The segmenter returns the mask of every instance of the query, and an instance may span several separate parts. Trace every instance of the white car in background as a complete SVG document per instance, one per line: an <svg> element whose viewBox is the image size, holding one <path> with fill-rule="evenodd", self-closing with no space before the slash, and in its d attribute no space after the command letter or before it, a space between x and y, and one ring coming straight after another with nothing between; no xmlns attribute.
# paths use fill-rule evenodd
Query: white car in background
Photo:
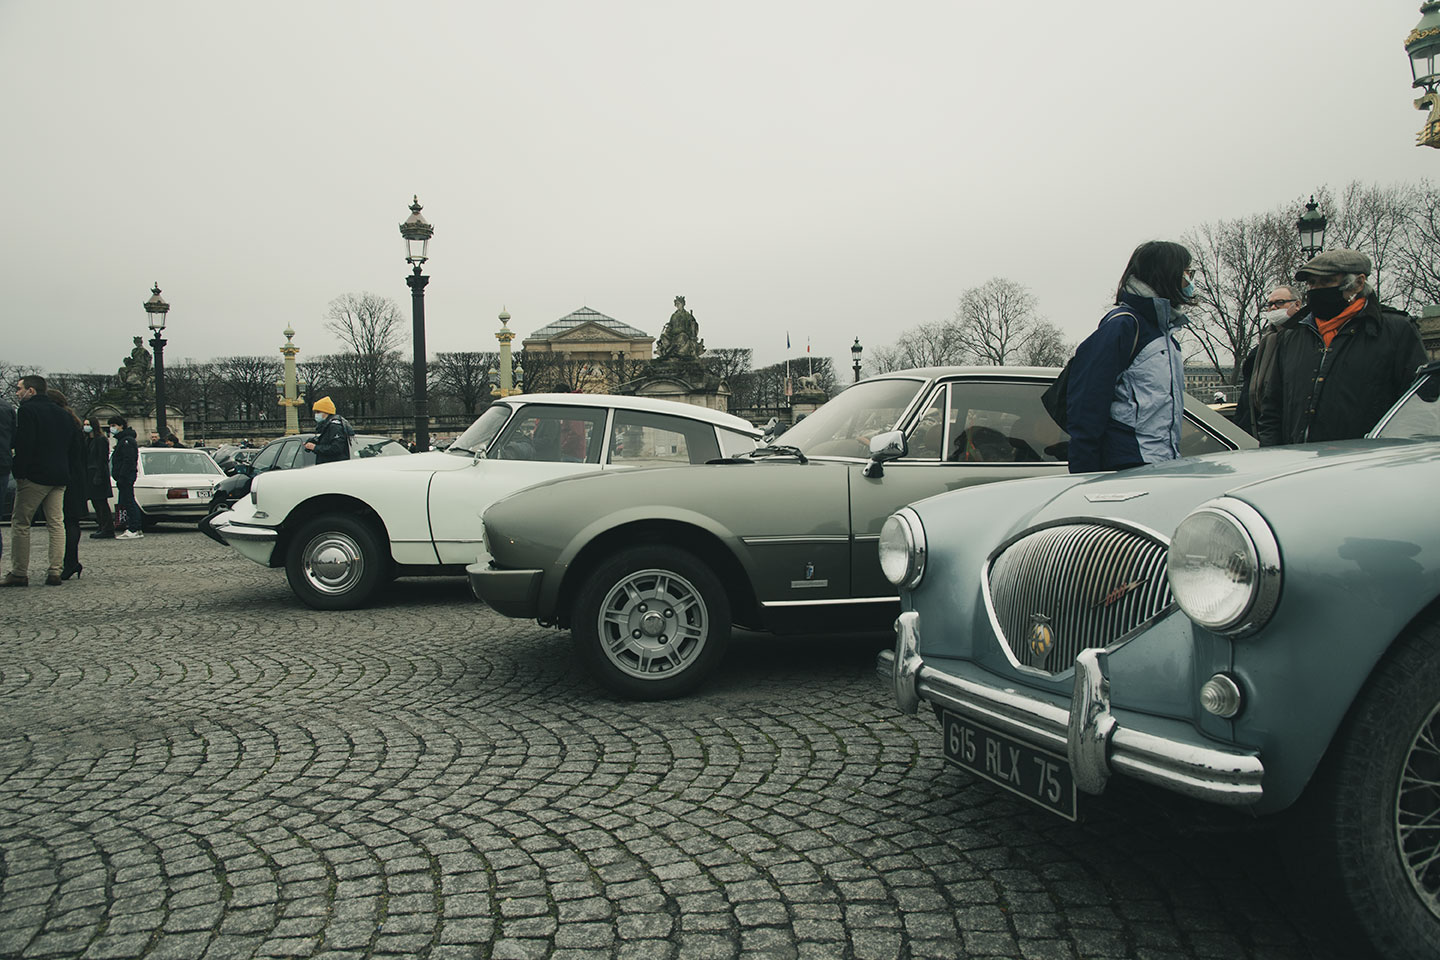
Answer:
<svg viewBox="0 0 1440 960"><path fill-rule="evenodd" d="M302 601L316 609L351 609L365 604L384 580L397 576L458 575L484 557L482 513L494 500L536 483L570 475L649 466L672 466L736 456L754 449L762 433L745 419L699 406L651 398L566 393L511 396L494 402L446 451L318 465L304 470L272 471L257 477L247 498L201 522L201 530L259 564L285 568L291 588Z"/></svg>
<svg viewBox="0 0 1440 960"><path fill-rule="evenodd" d="M206 515L216 485L225 478L224 472L206 450L191 448L143 448L139 450L137 476L134 492L143 525L149 527L159 522L172 521L195 522Z"/></svg>

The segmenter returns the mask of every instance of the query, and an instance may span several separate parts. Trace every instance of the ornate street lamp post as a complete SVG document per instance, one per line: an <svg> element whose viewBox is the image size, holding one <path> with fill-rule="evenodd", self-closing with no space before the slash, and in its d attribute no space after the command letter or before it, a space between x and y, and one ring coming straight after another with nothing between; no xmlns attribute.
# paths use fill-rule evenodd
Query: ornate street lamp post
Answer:
<svg viewBox="0 0 1440 960"><path fill-rule="evenodd" d="M284 358L284 369L283 380L276 382L277 396L277 404L285 408L285 435L290 436L299 434L298 407L304 403L300 396L304 392L305 382L297 379L296 363L295 358L300 351L293 343L294 330L288 325L284 332L288 342L279 348Z"/></svg>
<svg viewBox="0 0 1440 960"><path fill-rule="evenodd" d="M412 292L412 305L414 365L415 444L418 452L429 451L426 350L425 345L424 290L429 278L422 274L422 267L427 259L428 242L435 229L421 214L422 207L418 202L418 194L410 206L410 215L399 227L407 246L406 262L413 265L413 273L405 279Z"/></svg>
<svg viewBox="0 0 1440 960"><path fill-rule="evenodd" d="M1412 71L1412 87L1422 89L1426 92L1413 102L1417 109L1430 111L1424 127L1417 136L1417 145L1440 148L1440 98L1437 98L1436 87L1440 80L1440 66L1436 63L1440 54L1440 2L1429 0L1419 7L1423 17L1406 38L1405 45Z"/></svg>
<svg viewBox="0 0 1440 960"><path fill-rule="evenodd" d="M149 342L153 348L156 397L156 431L163 442L167 434L166 415L166 405L164 387L163 349L167 341L162 336L169 308L169 304L160 296L161 292L157 281L152 287L152 296L143 304L153 336Z"/></svg>
<svg viewBox="0 0 1440 960"><path fill-rule="evenodd" d="M863 349L857 335L850 350L852 357L852 364L854 371L854 378L857 383L860 378L861 366L861 360Z"/></svg>
<svg viewBox="0 0 1440 960"><path fill-rule="evenodd" d="M1303 260L1308 261L1323 251L1325 233L1328 222L1326 217L1318 211L1318 206L1313 195L1305 206L1305 212L1296 220Z"/></svg>
<svg viewBox="0 0 1440 960"><path fill-rule="evenodd" d="M498 317L503 326L495 335L500 345L499 356L499 369L492 367L489 372L493 386L492 393L498 398L508 397L523 392L523 366L513 359L511 345L516 333L508 328L508 322L512 317L503 307Z"/></svg>

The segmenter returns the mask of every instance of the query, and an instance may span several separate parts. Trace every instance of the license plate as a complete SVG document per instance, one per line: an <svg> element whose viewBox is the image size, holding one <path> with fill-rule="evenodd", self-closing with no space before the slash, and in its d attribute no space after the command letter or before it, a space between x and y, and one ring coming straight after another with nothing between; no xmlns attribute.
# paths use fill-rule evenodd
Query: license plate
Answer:
<svg viewBox="0 0 1440 960"><path fill-rule="evenodd" d="M199 489L194 489L190 491L190 499L208 499L211 491Z"/></svg>
<svg viewBox="0 0 1440 960"><path fill-rule="evenodd" d="M1078 819L1077 792L1068 761L1064 758L1021 742L968 719L948 712L943 713L943 752L945 759L1054 813L1073 821Z"/></svg>

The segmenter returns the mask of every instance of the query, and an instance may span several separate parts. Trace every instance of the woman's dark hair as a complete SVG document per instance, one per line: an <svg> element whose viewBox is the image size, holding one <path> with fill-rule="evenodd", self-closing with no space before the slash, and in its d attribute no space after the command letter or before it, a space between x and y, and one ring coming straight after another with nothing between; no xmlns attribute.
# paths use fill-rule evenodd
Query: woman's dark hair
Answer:
<svg viewBox="0 0 1440 960"><path fill-rule="evenodd" d="M1187 248L1180 244L1166 241L1148 241L1140 245L1134 250L1117 287L1116 302L1118 303L1128 281L1132 278L1142 281L1154 290L1157 296L1170 300L1172 304L1182 304L1192 302L1181 293L1183 282L1182 272L1191 266L1192 258Z"/></svg>

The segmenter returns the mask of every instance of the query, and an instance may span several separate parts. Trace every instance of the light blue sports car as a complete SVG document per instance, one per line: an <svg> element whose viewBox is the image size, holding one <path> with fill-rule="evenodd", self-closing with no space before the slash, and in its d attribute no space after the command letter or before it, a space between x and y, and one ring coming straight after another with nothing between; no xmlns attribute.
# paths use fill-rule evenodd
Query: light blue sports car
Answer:
<svg viewBox="0 0 1440 960"><path fill-rule="evenodd" d="M1283 812L1298 875L1315 884L1340 916L1387 958L1440 958L1440 402L1440 364L1432 364L1366 439L1208 455L1116 473L1050 477L967 489L922 500L891 515L881 532L881 565L902 596L895 649L881 654L879 668L905 712L928 702L937 713L945 758L1063 817L1074 818L1117 776L1263 816Z"/></svg>

